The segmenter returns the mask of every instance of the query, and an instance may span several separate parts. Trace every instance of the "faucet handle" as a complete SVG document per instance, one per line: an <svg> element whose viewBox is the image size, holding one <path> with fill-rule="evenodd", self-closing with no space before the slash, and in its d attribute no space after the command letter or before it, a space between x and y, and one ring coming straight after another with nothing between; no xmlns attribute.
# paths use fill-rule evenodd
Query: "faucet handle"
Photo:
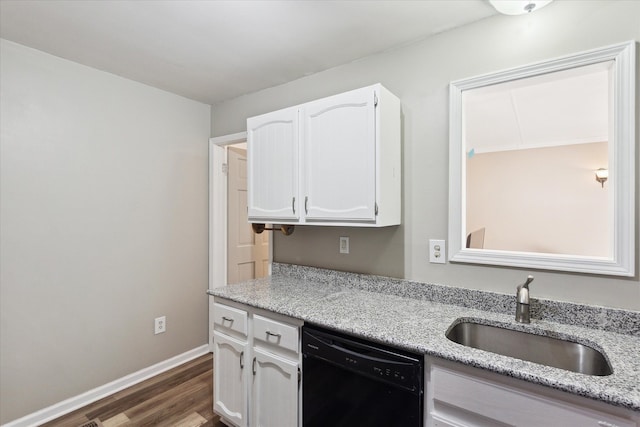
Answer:
<svg viewBox="0 0 640 427"><path fill-rule="evenodd" d="M517 302L521 303L522 304L529 304L529 285L534 279L535 278L531 275L530 274L527 278L526 282L520 285L519 286L518 284L516 298L517 296Z"/></svg>

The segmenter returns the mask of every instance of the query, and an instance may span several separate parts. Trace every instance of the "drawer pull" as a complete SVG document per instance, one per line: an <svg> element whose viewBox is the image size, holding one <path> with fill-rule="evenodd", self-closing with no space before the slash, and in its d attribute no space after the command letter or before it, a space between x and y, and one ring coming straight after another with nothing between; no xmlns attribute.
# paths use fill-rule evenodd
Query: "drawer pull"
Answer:
<svg viewBox="0 0 640 427"><path fill-rule="evenodd" d="M267 339L270 335L271 336L278 338L281 338L281 334L275 333L269 332L271 331L266 331Z"/></svg>
<svg viewBox="0 0 640 427"><path fill-rule="evenodd" d="M239 361L241 370L242 369L244 369L244 352L243 350L240 354Z"/></svg>
<svg viewBox="0 0 640 427"><path fill-rule="evenodd" d="M227 316L222 316L223 323L224 321L233 322L234 320L234 319L226 317Z"/></svg>

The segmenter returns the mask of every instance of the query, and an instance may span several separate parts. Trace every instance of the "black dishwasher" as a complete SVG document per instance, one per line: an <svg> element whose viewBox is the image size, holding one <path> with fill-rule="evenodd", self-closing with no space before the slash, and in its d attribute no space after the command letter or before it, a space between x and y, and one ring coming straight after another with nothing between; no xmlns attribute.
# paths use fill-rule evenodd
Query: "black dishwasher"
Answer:
<svg viewBox="0 0 640 427"><path fill-rule="evenodd" d="M303 427L419 427L423 426L423 356L313 326L304 325L302 338L303 368L302 384L303 392Z"/></svg>

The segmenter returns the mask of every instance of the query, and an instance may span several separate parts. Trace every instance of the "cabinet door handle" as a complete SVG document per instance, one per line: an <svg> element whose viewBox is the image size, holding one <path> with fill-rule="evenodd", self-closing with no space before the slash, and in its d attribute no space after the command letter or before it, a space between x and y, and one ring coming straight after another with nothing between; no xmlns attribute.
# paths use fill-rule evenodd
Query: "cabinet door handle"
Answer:
<svg viewBox="0 0 640 427"><path fill-rule="evenodd" d="M244 360L243 362L244 356L244 352L243 350L240 354L239 362L240 364L240 368L243 369L244 369Z"/></svg>
<svg viewBox="0 0 640 427"><path fill-rule="evenodd" d="M269 332L271 331L266 331L267 338L269 336L277 337L275 338L280 338L281 336L281 334L275 333Z"/></svg>
<svg viewBox="0 0 640 427"><path fill-rule="evenodd" d="M253 358L252 367L252 372L255 377L256 373L256 357Z"/></svg>
<svg viewBox="0 0 640 427"><path fill-rule="evenodd" d="M223 316L222 315L222 320L224 321L233 322L234 319Z"/></svg>
<svg viewBox="0 0 640 427"><path fill-rule="evenodd" d="M305 208L305 214L308 214L308 196L305 196L305 204L304 202Z"/></svg>
<svg viewBox="0 0 640 427"><path fill-rule="evenodd" d="M295 208L295 197L293 197L292 200L292 209L294 215L296 213Z"/></svg>

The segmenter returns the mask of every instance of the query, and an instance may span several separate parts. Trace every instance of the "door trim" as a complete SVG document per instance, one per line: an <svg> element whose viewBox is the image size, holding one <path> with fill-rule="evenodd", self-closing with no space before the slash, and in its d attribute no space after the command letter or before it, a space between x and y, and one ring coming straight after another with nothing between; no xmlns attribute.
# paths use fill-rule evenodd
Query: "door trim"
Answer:
<svg viewBox="0 0 640 427"><path fill-rule="evenodd" d="M227 161L226 146L246 142L247 138L247 131L216 137L209 138L209 279L208 288L212 289L218 287L225 286L227 282L227 177L223 170L223 166ZM209 333L210 339L208 340L210 351L213 351L212 333L213 329L213 298L209 298ZM269 239L269 261L268 274L271 275L271 269L273 249L273 234Z"/></svg>

